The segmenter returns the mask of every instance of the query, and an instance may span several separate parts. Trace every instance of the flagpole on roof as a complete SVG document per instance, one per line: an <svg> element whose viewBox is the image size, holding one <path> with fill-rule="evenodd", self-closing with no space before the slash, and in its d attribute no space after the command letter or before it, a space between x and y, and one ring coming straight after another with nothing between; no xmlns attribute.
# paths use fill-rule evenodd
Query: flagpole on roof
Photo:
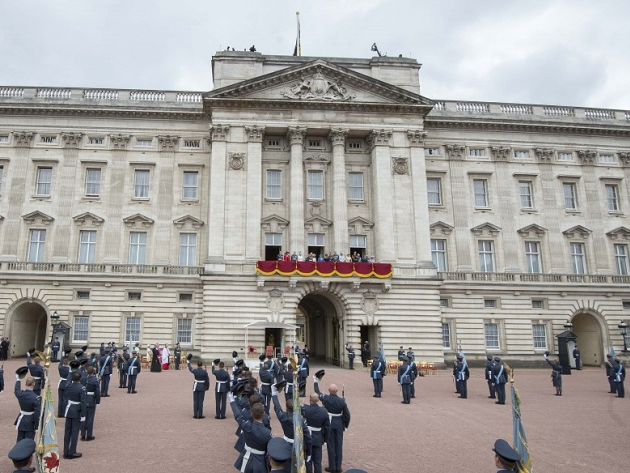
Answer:
<svg viewBox="0 0 630 473"><path fill-rule="evenodd" d="M297 28L297 33L293 56L301 56L301 45L300 32L300 28L299 11L296 12Z"/></svg>

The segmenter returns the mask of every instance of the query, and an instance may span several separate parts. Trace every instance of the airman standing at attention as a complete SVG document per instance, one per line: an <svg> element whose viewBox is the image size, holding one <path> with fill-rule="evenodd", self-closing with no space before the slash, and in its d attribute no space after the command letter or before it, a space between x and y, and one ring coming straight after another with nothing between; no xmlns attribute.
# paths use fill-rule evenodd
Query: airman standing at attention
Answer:
<svg viewBox="0 0 630 473"><path fill-rule="evenodd" d="M458 392L461 394L457 397L464 399L467 399L467 381L470 375L468 366L463 354L457 354L457 362L455 367L456 375L456 382L458 386Z"/></svg>
<svg viewBox="0 0 630 473"><path fill-rule="evenodd" d="M606 374L609 384L609 393L616 393L616 385L614 379L614 370L613 372L614 365L613 358L611 354L606 355L607 359L605 363Z"/></svg>
<svg viewBox="0 0 630 473"><path fill-rule="evenodd" d="M83 455L76 452L81 423L86 421L86 407L87 397L85 388L81 383L81 373L78 371L72 373L72 382L66 389L64 393L64 399L66 403L65 416L64 442L63 459L69 459L79 458Z"/></svg>
<svg viewBox="0 0 630 473"><path fill-rule="evenodd" d="M506 399L505 386L507 382L507 374L504 367L501 363L501 358L495 355L494 360L494 364L492 372L493 374L493 379L495 384L495 388L498 400L494 403L502 405L505 404Z"/></svg>
<svg viewBox="0 0 630 473"><path fill-rule="evenodd" d="M354 348L347 341L345 344L345 349L347 350L348 354L349 368L350 370L354 370L353 363L354 363L355 353Z"/></svg>
<svg viewBox="0 0 630 473"><path fill-rule="evenodd" d="M412 375L411 371L412 369L408 359L406 355L403 355L402 360L403 364L398 368L398 382L401 387L403 399L400 403L406 404L410 404L411 389Z"/></svg>
<svg viewBox="0 0 630 473"><path fill-rule="evenodd" d="M370 367L370 377L372 378L374 387L374 393L373 397L380 398L382 393L383 387L383 374L386 368L384 363L380 360L380 353L377 352L374 358Z"/></svg>
<svg viewBox="0 0 630 473"><path fill-rule="evenodd" d="M318 384L319 380L316 374L314 377L314 389L329 414L330 429L330 433L327 446L329 466L324 469L328 472L342 472L343 447L343 439L344 431L349 427L350 417L350 413L344 398L338 396L338 387L334 384L329 385L329 394L325 395L320 392Z"/></svg>
<svg viewBox="0 0 630 473"><path fill-rule="evenodd" d="M492 374L492 370L494 365L493 360L493 355L487 355L487 361L485 365L484 375L488 385L489 390L489 394L488 398L496 399L496 394L495 387Z"/></svg>

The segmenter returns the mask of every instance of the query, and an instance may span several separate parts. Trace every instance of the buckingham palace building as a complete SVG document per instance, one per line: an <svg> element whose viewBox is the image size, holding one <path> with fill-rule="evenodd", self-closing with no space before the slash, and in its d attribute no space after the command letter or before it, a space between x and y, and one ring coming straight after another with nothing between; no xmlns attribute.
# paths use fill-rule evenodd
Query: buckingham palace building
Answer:
<svg viewBox="0 0 630 473"><path fill-rule="evenodd" d="M600 365L611 348L619 353L630 344L624 325L630 318L630 111L567 106L442 100L421 95L419 62L405 57L344 58L276 56L246 51L220 51L212 58L213 84L210 92L0 86L0 336L11 338L10 356L22 356L32 345L40 348L57 335L66 347L98 347L102 342L175 344L205 359L228 358L235 349L245 358L307 344L312 358L346 367L345 343L358 348L368 339L373 352L382 345L388 358L411 346L418 359L441 367L462 350L471 361L495 353L510 363L539 363L545 351L559 352L559 336L578 342L584 365Z"/></svg>

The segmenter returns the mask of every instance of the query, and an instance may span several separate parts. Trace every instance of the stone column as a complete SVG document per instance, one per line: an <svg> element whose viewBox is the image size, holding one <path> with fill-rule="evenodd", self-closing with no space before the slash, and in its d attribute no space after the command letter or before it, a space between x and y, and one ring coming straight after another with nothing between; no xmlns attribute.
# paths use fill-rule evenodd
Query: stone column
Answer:
<svg viewBox="0 0 630 473"><path fill-rule="evenodd" d="M248 167L247 168L247 202L246 200L247 211L245 255L246 260L251 261L255 261L260 259L264 256L261 251L261 229L262 207L262 143L264 135L264 126L245 126L245 134L248 141L247 146Z"/></svg>
<svg viewBox="0 0 630 473"><path fill-rule="evenodd" d="M131 135L119 135L110 135L110 142L112 150L109 167L111 187L108 192L104 192L104 206L107 210L107 216L104 226L104 234L103 239L104 249L102 263L114 263L127 262L127 256L124 252L127 247L129 236L122 231L124 227L123 218L130 216L122 214L125 199L129 199L129 192L125 190L125 182L133 181L133 173L130 173L127 155L127 147ZM121 234L125 240L121 241Z"/></svg>
<svg viewBox="0 0 630 473"><path fill-rule="evenodd" d="M348 208L346 178L345 153L345 140L349 130L338 128L332 128L328 136L329 139L332 144L333 168L333 219L334 239L331 251L338 251L342 256L349 253L348 220Z"/></svg>
<svg viewBox="0 0 630 473"><path fill-rule="evenodd" d="M153 235L154 248L153 259L154 264L164 265L171 264L179 264L178 258L174 261L170 261L170 256L172 252L174 242L178 252L179 250L179 238L177 234L173 235L174 226L172 221L173 219L173 203L174 199L179 200L180 196L175 196L173 192L173 172L180 172L175 162L175 150L179 141L179 136L159 135L158 142L160 151L159 164L156 168L156 175L155 177L158 181L158 192L155 200L157 204L157 216L155 223L155 231Z"/></svg>
<svg viewBox="0 0 630 473"><path fill-rule="evenodd" d="M285 251L305 251L304 222L305 189L303 159L303 142L306 132L306 128L300 127L289 127L287 135L291 146L290 157L290 200L289 204L290 208L290 240L288 249L285 245Z"/></svg>
<svg viewBox="0 0 630 473"><path fill-rule="evenodd" d="M509 216L520 215L520 195L514 192L514 178L510 172L509 159L511 152L511 148L507 147L492 147L491 151L496 170L497 198L497 202L492 202L492 206L498 208L498 215ZM501 235L501 239L503 258L503 268L498 267L494 269L497 272L503 270L507 272L517 273L522 271L519 262L519 257L524 254L525 249L523 243L517 236L516 219L510 218L504 218L501 223L502 230Z"/></svg>
<svg viewBox="0 0 630 473"><path fill-rule="evenodd" d="M473 271L476 269L471 258L471 251L475 254L477 250L475 241L471 234L469 220L469 204L470 198L468 190L469 184L463 163L465 147L457 145L447 145L446 148L448 154L452 193L451 200L453 204L453 217L456 263L457 271Z"/></svg>
<svg viewBox="0 0 630 473"><path fill-rule="evenodd" d="M209 193L210 199L208 221L208 256L206 262L206 271L225 271L224 248L225 220L225 202L227 155L227 141L229 129L229 125L213 124L210 128L211 140L210 185Z"/></svg>
<svg viewBox="0 0 630 473"><path fill-rule="evenodd" d="M422 266L432 266L430 242L429 216L426 171L426 164L424 154L424 139L426 132L419 130L409 130L407 134L409 139L413 197L415 245L416 251L415 260Z"/></svg>
<svg viewBox="0 0 630 473"><path fill-rule="evenodd" d="M396 237L394 226L393 207L395 203L393 199L393 186L391 156L389 144L392 136L392 130L372 130L367 139L367 143L370 150L372 162L372 170L371 174L373 186L373 210L375 225L375 256L377 261L393 263L395 260L394 241Z"/></svg>

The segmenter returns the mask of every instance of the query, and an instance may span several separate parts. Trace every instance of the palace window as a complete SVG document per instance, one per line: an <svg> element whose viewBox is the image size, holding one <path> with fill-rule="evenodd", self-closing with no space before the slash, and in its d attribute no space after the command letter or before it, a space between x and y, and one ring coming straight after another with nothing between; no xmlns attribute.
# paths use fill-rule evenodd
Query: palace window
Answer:
<svg viewBox="0 0 630 473"><path fill-rule="evenodd" d="M135 170L134 177L134 198L148 198L149 196L150 170L139 170Z"/></svg>
<svg viewBox="0 0 630 473"><path fill-rule="evenodd" d="M446 240L438 239L431 239L431 254L433 263L439 272L447 271L448 266L447 265L446 244Z"/></svg>
<svg viewBox="0 0 630 473"><path fill-rule="evenodd" d="M563 182L563 192L565 207L566 210L577 210L578 207L576 185L575 183L567 182Z"/></svg>
<svg viewBox="0 0 630 473"><path fill-rule="evenodd" d="M586 272L585 253L584 244L580 243L570 243L570 248L572 264L572 272L575 274L585 274Z"/></svg>
<svg viewBox="0 0 630 473"><path fill-rule="evenodd" d="M560 161L573 161L573 153L569 152L558 152L557 156L557 160Z"/></svg>
<svg viewBox="0 0 630 473"><path fill-rule="evenodd" d="M534 348L547 348L546 328L545 324L532 324L532 332Z"/></svg>
<svg viewBox="0 0 630 473"><path fill-rule="evenodd" d="M129 249L129 256L128 263L130 264L141 265L146 264L146 256L147 234L146 232L130 232Z"/></svg>
<svg viewBox="0 0 630 473"><path fill-rule="evenodd" d="M627 276L629 274L628 267L628 246L624 244L615 244L614 247L616 270L618 275Z"/></svg>
<svg viewBox="0 0 630 473"><path fill-rule="evenodd" d="M525 244L526 268L526 273L542 273L541 265L540 244L537 242L526 241Z"/></svg>
<svg viewBox="0 0 630 473"><path fill-rule="evenodd" d="M46 237L46 230L35 229L30 231L29 240L29 244L27 258L27 262L42 262L44 258L44 254Z"/></svg>
<svg viewBox="0 0 630 473"><path fill-rule="evenodd" d="M281 183L282 177L282 172L279 170L267 170L266 175L266 198L275 200L282 199L282 187Z"/></svg>
<svg viewBox="0 0 630 473"><path fill-rule="evenodd" d="M479 270L482 272L494 272L494 255L493 242L486 240L480 240L478 242Z"/></svg>
<svg viewBox="0 0 630 473"><path fill-rule="evenodd" d="M52 174L52 167L37 167L36 186L36 196L48 196L51 194Z"/></svg>
<svg viewBox="0 0 630 473"><path fill-rule="evenodd" d="M131 346L132 343L140 341L141 327L141 317L134 317L128 316L125 320L125 343Z"/></svg>
<svg viewBox="0 0 630 473"><path fill-rule="evenodd" d="M313 200L323 200L324 195L323 188L323 171L313 171L309 170L307 174L308 184L308 199Z"/></svg>
<svg viewBox="0 0 630 473"><path fill-rule="evenodd" d="M177 318L177 342L184 344L190 344L192 341L192 319L184 318Z"/></svg>
<svg viewBox="0 0 630 473"><path fill-rule="evenodd" d="M78 263L83 264L93 264L95 260L96 244L96 231L92 230L88 230L86 231L80 231L79 238L79 242Z"/></svg>
<svg viewBox="0 0 630 473"><path fill-rule="evenodd" d="M197 234L193 233L180 233L180 240L179 265L184 266L196 266L196 254L197 238Z"/></svg>
<svg viewBox="0 0 630 473"><path fill-rule="evenodd" d="M487 179L473 179L474 200L474 204L476 208L485 208L489 207L488 202L488 198Z"/></svg>
<svg viewBox="0 0 630 473"><path fill-rule="evenodd" d="M451 348L451 340L450 325L447 323L442 322L442 342L443 348Z"/></svg>
<svg viewBox="0 0 630 473"><path fill-rule="evenodd" d="M428 203L429 206L442 206L441 187L441 179L437 178L428 178L427 181Z"/></svg>
<svg viewBox="0 0 630 473"><path fill-rule="evenodd" d="M484 326L485 344L486 348L491 349L500 349L499 329L499 325L496 323L485 323Z"/></svg>
<svg viewBox="0 0 630 473"><path fill-rule="evenodd" d="M351 201L358 201L360 202L364 200L364 194L363 173L359 172L350 172L348 176L349 187L348 191L349 191L348 199Z"/></svg>
<svg viewBox="0 0 630 473"><path fill-rule="evenodd" d="M88 340L89 322L89 317L83 316L75 316L73 324L73 342L83 342Z"/></svg>
<svg viewBox="0 0 630 473"><path fill-rule="evenodd" d="M533 202L533 187L531 181L519 181L519 188L521 207L523 209L531 209L534 207Z"/></svg>
<svg viewBox="0 0 630 473"><path fill-rule="evenodd" d="M87 168L85 176L85 196L92 197L98 197L100 194L101 172L101 168Z"/></svg>
<svg viewBox="0 0 630 473"><path fill-rule="evenodd" d="M183 171L182 197L183 200L198 200L198 171Z"/></svg>
<svg viewBox="0 0 630 473"><path fill-rule="evenodd" d="M618 186L613 184L606 184L605 186L606 196L607 208L609 212L619 212L620 208L619 203L619 199Z"/></svg>

